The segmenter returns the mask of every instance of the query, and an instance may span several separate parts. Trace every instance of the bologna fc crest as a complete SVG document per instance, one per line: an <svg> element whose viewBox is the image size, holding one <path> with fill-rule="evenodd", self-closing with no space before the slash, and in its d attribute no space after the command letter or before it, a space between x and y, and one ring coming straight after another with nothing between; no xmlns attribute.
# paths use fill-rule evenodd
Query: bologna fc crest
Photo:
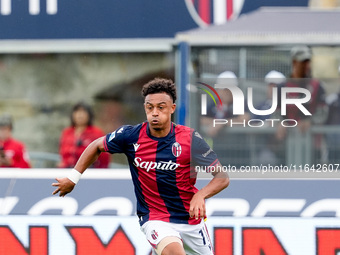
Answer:
<svg viewBox="0 0 340 255"><path fill-rule="evenodd" d="M151 236L153 240L156 240L158 236L158 233L154 230L151 231Z"/></svg>
<svg viewBox="0 0 340 255"><path fill-rule="evenodd" d="M180 144L177 142L175 142L172 146L172 152L175 157L179 157L180 156L182 152L182 148Z"/></svg>
<svg viewBox="0 0 340 255"><path fill-rule="evenodd" d="M236 19L239 15L242 9L244 4L244 0L184 0L186 4L188 10L190 14L193 19L200 27L204 27L208 25L213 24L218 25L223 24L230 20Z"/></svg>

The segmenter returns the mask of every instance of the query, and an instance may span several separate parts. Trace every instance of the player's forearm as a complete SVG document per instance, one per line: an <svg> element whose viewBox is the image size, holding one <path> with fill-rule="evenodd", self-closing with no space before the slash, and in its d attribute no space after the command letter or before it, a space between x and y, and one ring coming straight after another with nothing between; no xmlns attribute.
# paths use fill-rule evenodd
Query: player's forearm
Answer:
<svg viewBox="0 0 340 255"><path fill-rule="evenodd" d="M204 187L199 191L204 198L209 198L217 194L223 190L224 189L228 187L229 183L229 178L227 174L222 172L218 172L220 173L215 174L214 178Z"/></svg>

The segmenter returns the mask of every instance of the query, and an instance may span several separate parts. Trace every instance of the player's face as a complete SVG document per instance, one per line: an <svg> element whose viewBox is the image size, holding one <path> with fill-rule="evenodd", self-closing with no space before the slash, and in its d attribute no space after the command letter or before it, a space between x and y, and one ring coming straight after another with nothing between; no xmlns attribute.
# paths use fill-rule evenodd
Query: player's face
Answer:
<svg viewBox="0 0 340 255"><path fill-rule="evenodd" d="M170 127L171 120L171 116L174 112L177 105L173 103L173 101L169 94L163 93L159 93L155 94L150 94L145 97L145 101L144 105L147 118L151 129L158 131L166 129Z"/></svg>

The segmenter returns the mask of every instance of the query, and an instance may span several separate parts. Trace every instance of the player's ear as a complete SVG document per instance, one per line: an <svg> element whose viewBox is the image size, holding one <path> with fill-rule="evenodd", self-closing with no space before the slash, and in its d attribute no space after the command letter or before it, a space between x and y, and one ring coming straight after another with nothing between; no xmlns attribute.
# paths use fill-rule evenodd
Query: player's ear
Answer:
<svg viewBox="0 0 340 255"><path fill-rule="evenodd" d="M171 114L173 114L174 113L176 108L176 104L174 103L173 102L171 109Z"/></svg>

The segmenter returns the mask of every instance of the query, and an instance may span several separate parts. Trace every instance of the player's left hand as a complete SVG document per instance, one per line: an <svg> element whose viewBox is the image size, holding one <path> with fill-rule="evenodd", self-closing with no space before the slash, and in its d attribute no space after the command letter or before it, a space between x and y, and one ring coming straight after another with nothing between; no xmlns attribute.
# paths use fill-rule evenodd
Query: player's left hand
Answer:
<svg viewBox="0 0 340 255"><path fill-rule="evenodd" d="M58 187L57 188L52 194L54 195L58 193L60 197L64 197L65 195L69 193L74 189L75 183L73 183L70 179L66 178L56 178L57 183L52 183L52 186Z"/></svg>
<svg viewBox="0 0 340 255"><path fill-rule="evenodd" d="M203 195L200 194L200 192L197 192L192 198L190 204L189 214L191 218L193 218L197 219L206 217L205 199Z"/></svg>

